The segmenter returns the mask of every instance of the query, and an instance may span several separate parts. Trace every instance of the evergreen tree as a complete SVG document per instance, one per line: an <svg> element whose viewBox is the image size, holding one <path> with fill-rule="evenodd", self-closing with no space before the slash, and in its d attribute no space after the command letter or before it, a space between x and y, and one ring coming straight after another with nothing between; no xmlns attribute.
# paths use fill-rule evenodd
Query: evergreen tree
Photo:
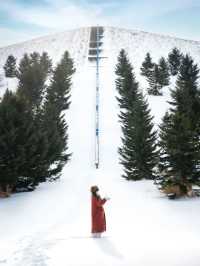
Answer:
<svg viewBox="0 0 200 266"><path fill-rule="evenodd" d="M144 61L142 64L142 67L140 68L141 70L141 75L142 75L148 78L151 74L152 69L153 71L154 63L153 64L152 59L150 53L147 53Z"/></svg>
<svg viewBox="0 0 200 266"><path fill-rule="evenodd" d="M35 151L39 145L34 145L37 143L33 142L34 136L34 129L32 117L31 112L27 110L27 108L24 103L24 102L15 95L11 91L7 90L0 104L0 147L1 151L0 156L0 183L3 188L7 185L15 187L21 182L26 182L26 185L34 184L34 175L31 175L31 172L34 173L37 166L35 162Z"/></svg>
<svg viewBox="0 0 200 266"><path fill-rule="evenodd" d="M49 57L47 52L43 52L40 58L40 63L42 70L43 68L43 73L47 74L45 75L50 75L52 72L53 71L52 66L52 61Z"/></svg>
<svg viewBox="0 0 200 266"><path fill-rule="evenodd" d="M32 130L34 134L33 135L30 143L27 141L27 146L33 149L27 149L26 157L28 157L26 167L23 168L26 170L28 176L34 178L34 184L36 185L40 182L45 181L48 177L48 171L50 167L46 159L47 154L48 150L48 143L46 139L46 133L43 128L42 113L42 108L44 96L46 89L46 84L49 73L51 62L47 55L43 56L36 52L29 55L26 53L20 62L17 74L19 80L17 92L17 96L24 102L28 111L32 114L33 126ZM49 67L47 67L47 60L49 63ZM34 172L32 167L34 164Z"/></svg>
<svg viewBox="0 0 200 266"><path fill-rule="evenodd" d="M172 105L171 112L176 113L174 112L178 111L189 117L191 122L192 129L195 129L197 124L199 120L200 113L199 102L200 92L198 88L199 70L197 64L194 64L194 60L187 54L182 58L182 63L180 67L179 74L176 83L176 89L171 91L172 102L171 100L170 103Z"/></svg>
<svg viewBox="0 0 200 266"><path fill-rule="evenodd" d="M4 66L5 76L9 78L12 78L16 76L16 59L13 55L9 55Z"/></svg>
<svg viewBox="0 0 200 266"><path fill-rule="evenodd" d="M29 55L25 54L24 56L21 60L19 66L17 74L17 76L19 80L18 90L18 94L25 100L32 110L34 114L38 113L40 109L44 93L46 89L46 81L50 68L51 61L46 58L46 62L43 55L42 57L36 52L33 53ZM47 66L47 63L49 63L49 66Z"/></svg>
<svg viewBox="0 0 200 266"><path fill-rule="evenodd" d="M75 71L72 60L70 57L68 52L65 52L63 57L61 61L53 72L53 76L50 85L47 90L46 100L44 104L43 119L44 123L44 129L46 133L46 137L48 142L48 148L47 159L49 164L55 166L49 170L49 176L53 178L60 174L63 167L70 157L70 153L67 153L68 147L68 136L67 131L68 127L66 122L64 118L64 111L68 109L70 104L70 92L72 83L71 82L72 75Z"/></svg>
<svg viewBox="0 0 200 266"><path fill-rule="evenodd" d="M177 75L180 67L182 58L183 56L179 49L178 49L175 47L168 55L168 59L170 74L174 76Z"/></svg>
<svg viewBox="0 0 200 266"><path fill-rule="evenodd" d="M0 155L0 183L1 187L5 190L6 185L13 185L16 181L18 176L18 172L16 168L16 164L15 161L19 162L18 161L17 159L14 155L16 154L15 153L13 142L15 141L16 135L16 130L15 126L13 122L16 116L16 109L13 102L15 100L11 92L7 90L0 104L0 146L1 150Z"/></svg>
<svg viewBox="0 0 200 266"><path fill-rule="evenodd" d="M168 64L165 59L164 57L161 57L159 61L158 68L159 66L160 78L160 84L163 88L163 86L168 86L169 84L169 77L170 77L169 73L169 69Z"/></svg>
<svg viewBox="0 0 200 266"><path fill-rule="evenodd" d="M171 95L172 97L170 113L166 114L160 127L161 128L160 137L160 150L161 152L160 169L165 179L167 183L169 179L179 184L182 184L193 181L199 176L200 172L199 162L200 148L200 133L199 129L200 121L200 93L198 89L198 78L199 70L196 64L194 64L193 59L187 55L183 57L179 72L178 78L176 84L176 89L172 91Z"/></svg>
<svg viewBox="0 0 200 266"><path fill-rule="evenodd" d="M71 77L74 72L73 63L67 51L53 73L53 77L46 92L46 98L44 102L44 94L46 87L47 78L51 73L51 62L46 53L41 56L37 53L27 55L21 60L18 72L19 86L16 95L9 91L6 92L0 105L0 147L1 151L0 158L0 187L10 185L15 189L19 189L20 187L27 188L31 185L32 189L41 182L48 180L52 180L58 177L65 163L68 161L70 154L67 153L67 144L68 138L67 129L67 125L64 119L64 111L69 108L70 102L69 103L71 84Z"/></svg>
<svg viewBox="0 0 200 266"><path fill-rule="evenodd" d="M119 117L122 125L122 131L123 135L122 140L122 147L119 147L120 161L124 168L124 173L123 177L129 180L138 180L144 178L149 179L153 177L153 169L156 163L156 159L155 144L156 134L153 130L152 118L150 115L150 111L147 103L143 96L138 90L138 83L136 82L132 67L128 59L125 51L121 49L118 59L118 63L115 71L117 75L116 83L116 87L119 94L117 98L120 108L120 113Z"/></svg>
<svg viewBox="0 0 200 266"><path fill-rule="evenodd" d="M72 76L75 71L73 64L73 60L70 57L68 51L66 51L63 56L60 63L57 66L53 73L53 78L52 76L51 84L48 89L47 92L47 102L53 103L58 111L59 114L63 111L68 109L70 104L70 92L72 83L71 80Z"/></svg>
<svg viewBox="0 0 200 266"><path fill-rule="evenodd" d="M131 64L128 59L127 55L124 49L122 49L118 57L118 64L117 64L115 72L117 76L116 83L116 87L120 97L116 97L118 101L119 105L120 108L125 110L129 108L129 104L130 106L134 100L135 100L138 88L138 83L136 82L135 77L133 74L133 68Z"/></svg>
<svg viewBox="0 0 200 266"><path fill-rule="evenodd" d="M159 68L160 67L156 64L154 64L154 67L149 76L147 80L148 80L149 86L147 90L148 90L148 94L151 95L157 96L162 95L161 88L162 90L161 79L161 74Z"/></svg>

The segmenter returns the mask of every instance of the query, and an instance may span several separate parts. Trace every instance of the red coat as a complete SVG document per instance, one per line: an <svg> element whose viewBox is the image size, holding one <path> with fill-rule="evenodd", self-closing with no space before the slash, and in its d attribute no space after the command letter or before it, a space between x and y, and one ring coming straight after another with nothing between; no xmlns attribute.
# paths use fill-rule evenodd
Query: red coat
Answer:
<svg viewBox="0 0 200 266"><path fill-rule="evenodd" d="M106 221L105 214L103 206L105 204L106 200L107 199L101 199L94 196L92 196L92 229L92 233L101 233L105 231L106 231Z"/></svg>

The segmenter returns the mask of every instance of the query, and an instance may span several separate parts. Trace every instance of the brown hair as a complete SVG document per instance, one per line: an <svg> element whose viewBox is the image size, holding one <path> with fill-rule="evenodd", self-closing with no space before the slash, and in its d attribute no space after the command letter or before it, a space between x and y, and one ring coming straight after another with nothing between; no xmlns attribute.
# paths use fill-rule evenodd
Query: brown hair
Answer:
<svg viewBox="0 0 200 266"><path fill-rule="evenodd" d="M91 192L93 196L97 197L95 198L101 198L95 193L99 190L98 186L92 186L90 189Z"/></svg>
<svg viewBox="0 0 200 266"><path fill-rule="evenodd" d="M91 186L90 191L92 192L90 193L95 193L99 190L98 186L94 185L96 186Z"/></svg>

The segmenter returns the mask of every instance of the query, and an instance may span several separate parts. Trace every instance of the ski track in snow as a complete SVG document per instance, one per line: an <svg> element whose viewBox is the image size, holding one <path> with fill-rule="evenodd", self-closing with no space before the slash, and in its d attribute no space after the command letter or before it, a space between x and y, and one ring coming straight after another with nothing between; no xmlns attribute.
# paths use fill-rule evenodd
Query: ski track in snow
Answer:
<svg viewBox="0 0 200 266"><path fill-rule="evenodd" d="M47 51L55 64L60 58L64 51L68 50L74 60L77 71L73 78L72 103L69 110L66 114L66 118L69 123L69 147L73 154L71 162L65 167L62 178L53 184L41 184L36 191L29 193L22 193L0 201L0 266L119 266L199 266L200 256L200 234L199 225L200 199L183 199L175 201L169 201L158 191L151 181L127 182L120 177L122 172L119 162L117 148L120 144L121 131L117 115L119 111L116 99L115 80L114 70L119 51L123 48L127 51L134 68L141 89L145 94L146 82L139 74L141 65L146 53L150 52L155 61L164 56L175 46L185 53L190 53L194 58L196 62L200 64L200 42L183 40L149 33L106 27L104 35L103 56L108 57L102 60L100 70L100 170L95 170L94 165L95 119L95 69L93 64L87 61L90 28L79 29L45 37L0 49L0 67L4 64L7 57L11 53L20 59L25 52L41 51ZM93 239L90 235L90 185L98 184L103 195L110 195L111 199L105 206L108 232L100 239ZM149 96L148 98L156 128L168 107L169 88L174 86L174 79L169 87L164 89L164 97ZM3 86L0 90L0 97L7 86L13 90L16 89L17 80L3 78Z"/></svg>

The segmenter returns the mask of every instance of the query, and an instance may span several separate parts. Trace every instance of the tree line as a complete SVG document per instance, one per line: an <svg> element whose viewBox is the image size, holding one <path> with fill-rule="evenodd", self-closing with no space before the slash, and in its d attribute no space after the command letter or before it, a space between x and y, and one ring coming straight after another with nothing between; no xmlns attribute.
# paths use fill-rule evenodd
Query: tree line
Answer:
<svg viewBox="0 0 200 266"><path fill-rule="evenodd" d="M153 62L151 56L149 52L147 53L140 69L141 69L141 75L145 77L147 81L148 85L147 91L149 95L162 95L162 88L169 85L170 83L170 76L175 76L178 74L181 63L183 58L183 54L180 51L180 50L175 47L172 50L168 55L167 60L163 57L160 58L158 63Z"/></svg>
<svg viewBox="0 0 200 266"><path fill-rule="evenodd" d="M133 67L128 58L126 51L122 49L118 57L118 62L115 69L116 77L117 100L120 108L119 119L122 130L122 143L119 148L120 162L123 167L123 177L129 180L154 179L159 178L159 183L163 191L168 193L175 188L177 195L186 195L194 182L199 184L200 172L200 93L198 80L199 76L199 69L190 55L182 53L176 47L169 53L167 61L163 56L156 65L148 52L141 68L141 74L146 77L149 84L148 93L155 95L161 95L160 88L167 86L171 75L176 77L176 84L171 93L170 107L163 118L158 131L154 129L153 117L146 98L140 90L135 76ZM4 67L6 77L17 77L18 83L16 93L7 89L0 103L0 183L1 191L20 191L20 189L33 190L40 183L49 180L55 180L59 177L64 166L69 160L71 155L68 150L68 125L65 120L64 113L70 106L71 77L75 71L69 52L65 52L60 62L53 69L52 62L47 53L40 54L35 52L31 54L25 54L17 67L16 60L13 56L9 56Z"/></svg>
<svg viewBox="0 0 200 266"><path fill-rule="evenodd" d="M192 184L199 183L200 179L200 93L198 81L199 75L199 69L190 55L183 55L175 48L169 56L169 60L171 60L170 70L172 75L177 75L176 86L171 92L171 96L170 107L164 116L159 128L158 132L154 130L153 119L151 115L147 100L139 89L139 84L136 80L133 68L128 58L126 51L122 49L118 57L118 62L115 69L116 77L117 100L120 108L119 118L122 130L122 144L119 148L120 162L123 167L123 177L129 180L152 179L159 177L159 183L161 190L168 194L172 192L178 195L186 195L191 189ZM154 66L147 62L151 62L149 54L147 55L146 65L143 63L142 74L147 76L152 74L152 69L156 70ZM180 62L176 63L173 57L175 53L178 54ZM159 62L162 66L163 59Z"/></svg>
<svg viewBox="0 0 200 266"><path fill-rule="evenodd" d="M75 69L73 65L73 61L70 57L69 53L66 51L58 64L53 68L52 61L46 52L40 54L36 52L29 54L24 54L17 67L16 60L13 55L9 56L4 66L5 76L11 78L16 77L18 82L17 88L15 92L7 89L0 102L0 191L7 194L12 191L30 190L34 190L37 185L42 182L56 180L59 176L64 166L69 160L71 155L68 150L68 125L64 117L64 111L69 110L70 102L71 79Z"/></svg>

